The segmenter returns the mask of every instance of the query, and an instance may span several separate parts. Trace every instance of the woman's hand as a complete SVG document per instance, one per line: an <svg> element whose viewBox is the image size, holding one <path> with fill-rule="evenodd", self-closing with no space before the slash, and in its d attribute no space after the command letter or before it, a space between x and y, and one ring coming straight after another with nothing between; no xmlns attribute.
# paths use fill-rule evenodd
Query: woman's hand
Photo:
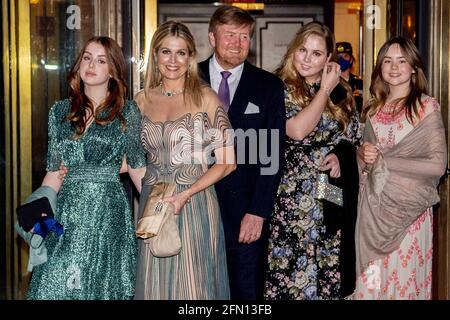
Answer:
<svg viewBox="0 0 450 320"><path fill-rule="evenodd" d="M328 58L322 73L321 84L320 88L326 91L327 95L329 96L330 94L340 81L341 71L340 65L334 62L329 62L331 55Z"/></svg>
<svg viewBox="0 0 450 320"><path fill-rule="evenodd" d="M327 155L319 168L319 170L324 171L331 170L330 173L330 177L335 178L339 178L341 174L339 161L336 155L332 153L331 153Z"/></svg>
<svg viewBox="0 0 450 320"><path fill-rule="evenodd" d="M59 179L63 181L65 177L68 172L68 170L62 162L59 168L58 175Z"/></svg>
<svg viewBox="0 0 450 320"><path fill-rule="evenodd" d="M170 202L174 205L175 209L175 214L180 214L180 212L183 207L186 203L190 201L191 196L187 190L183 191L183 192L175 194L172 196L163 198L162 201L165 202Z"/></svg>
<svg viewBox="0 0 450 320"><path fill-rule="evenodd" d="M380 151L379 150L376 146L368 142L365 142L358 148L357 153L360 159L363 160L366 165L372 165L376 160L378 156Z"/></svg>
<svg viewBox="0 0 450 320"><path fill-rule="evenodd" d="M121 174L125 173L129 171L128 168L128 167L126 159L126 155L124 155L122 162L121 167L119 171L119 174Z"/></svg>

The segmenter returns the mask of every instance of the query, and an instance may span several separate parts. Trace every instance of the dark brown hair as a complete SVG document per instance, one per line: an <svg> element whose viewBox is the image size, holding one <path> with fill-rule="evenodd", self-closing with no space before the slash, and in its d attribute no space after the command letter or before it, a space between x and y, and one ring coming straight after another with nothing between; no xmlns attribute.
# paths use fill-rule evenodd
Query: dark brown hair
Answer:
<svg viewBox="0 0 450 320"><path fill-rule="evenodd" d="M427 81L423 71L424 69L420 54L414 43L410 39L402 37L394 37L385 43L379 50L375 66L371 76L371 83L370 88L371 98L363 108L361 116L362 121L365 121L366 116L372 117L386 102L389 92L389 85L383 80L382 73L382 64L390 46L398 44L405 59L415 72L412 75L410 83L410 91L408 95L394 101L393 104L400 108L394 108L395 112L399 112L406 108L406 116L409 123L413 124L415 119L419 116L418 107L425 108L421 98L422 94L427 94Z"/></svg>
<svg viewBox="0 0 450 320"><path fill-rule="evenodd" d="M116 41L108 37L102 36L94 37L88 40L79 54L68 76L68 80L70 88L69 93L69 97L71 101L71 109L67 119L75 129L75 138L77 139L82 136L86 129L86 122L87 110L91 110L89 114L93 114L95 123L104 126L118 118L122 124L122 129L125 129L126 125L122 112L128 95L128 87L125 80L125 72L126 68L125 61L122 51ZM94 42L102 45L105 51L107 63L109 68L110 76L108 87L109 94L103 103L96 108L95 112L91 101L86 95L84 91L84 84L80 76L79 70L83 55L88 45ZM109 113L105 116L101 118L99 115L109 108Z"/></svg>

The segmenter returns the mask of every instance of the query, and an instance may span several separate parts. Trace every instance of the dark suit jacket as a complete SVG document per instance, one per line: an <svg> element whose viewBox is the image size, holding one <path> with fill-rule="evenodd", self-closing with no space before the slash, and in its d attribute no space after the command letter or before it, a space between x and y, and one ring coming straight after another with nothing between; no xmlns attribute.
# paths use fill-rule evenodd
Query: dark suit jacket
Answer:
<svg viewBox="0 0 450 320"><path fill-rule="evenodd" d="M236 153L238 160L237 169L219 182L215 184L225 230L227 244L237 243L239 234L241 220L246 213L257 215L268 220L273 210L274 201L280 181L284 159L285 121L284 88L282 81L272 74L245 62L243 72L229 110L228 115L232 126L238 135L240 130L256 129L258 141L249 142L247 138L245 145L245 163L239 163L239 156L243 150L241 143ZM271 166L262 162L261 153L265 155L271 154L271 133L267 133L267 139L260 139L264 135L259 134L258 129L278 129L279 137L276 141L275 146L278 152L277 160L279 164L278 172L273 175L261 175L261 168ZM258 151L263 143L267 151L259 152L255 164L249 163L249 146L254 147L259 144ZM206 82L210 83L209 59L199 63L201 75ZM260 112L253 114L244 114L249 101L259 107Z"/></svg>

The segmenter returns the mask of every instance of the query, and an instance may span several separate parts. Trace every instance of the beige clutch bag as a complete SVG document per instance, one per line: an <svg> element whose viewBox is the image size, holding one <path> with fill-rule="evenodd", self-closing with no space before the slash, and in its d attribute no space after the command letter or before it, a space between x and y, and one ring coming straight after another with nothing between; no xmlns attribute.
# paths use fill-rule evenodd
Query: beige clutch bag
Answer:
<svg viewBox="0 0 450 320"><path fill-rule="evenodd" d="M177 221L178 216L174 215L175 207L170 203L161 201L162 198L175 194L176 184L160 182L154 185L152 190L147 200L144 208L142 217L138 222L136 233L137 237L144 239L149 246L152 253L155 257L167 257L175 255L179 253L181 249L181 241L178 228Z"/></svg>

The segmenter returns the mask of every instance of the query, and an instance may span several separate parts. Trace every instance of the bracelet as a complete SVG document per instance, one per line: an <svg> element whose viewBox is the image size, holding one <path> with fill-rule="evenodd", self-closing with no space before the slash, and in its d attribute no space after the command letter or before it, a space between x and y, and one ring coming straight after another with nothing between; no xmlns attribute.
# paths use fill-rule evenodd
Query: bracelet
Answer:
<svg viewBox="0 0 450 320"><path fill-rule="evenodd" d="M330 97L331 92L329 88L322 88L325 92L328 98L329 97Z"/></svg>

